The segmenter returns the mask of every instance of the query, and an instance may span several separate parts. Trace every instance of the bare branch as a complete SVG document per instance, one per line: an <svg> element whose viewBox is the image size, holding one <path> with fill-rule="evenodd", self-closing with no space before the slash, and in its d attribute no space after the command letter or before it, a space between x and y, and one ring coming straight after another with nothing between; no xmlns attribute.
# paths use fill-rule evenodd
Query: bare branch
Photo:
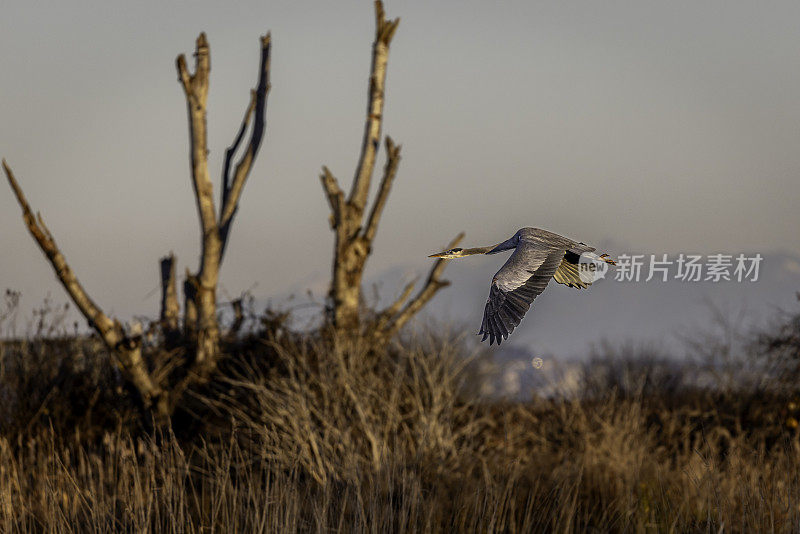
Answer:
<svg viewBox="0 0 800 534"><path fill-rule="evenodd" d="M220 256L220 264L226 245L231 223L238 208L238 203L245 183L249 174L263 138L266 124L266 105L270 84L269 80L270 66L271 37L269 33L261 37L261 57L259 71L258 84L255 90L251 92L251 100L239 134L233 144L226 152L225 165L223 171L223 200L219 221L221 245ZM252 116L253 124L250 141L245 152L237 163L231 180L230 167L232 158L242 140L242 136Z"/></svg>
<svg viewBox="0 0 800 534"><path fill-rule="evenodd" d="M342 227L345 208L344 198L344 194L338 184L336 179L327 167L323 166L323 172L320 176L321 182L326 194L332 213L330 220L331 227L335 229Z"/></svg>
<svg viewBox="0 0 800 534"><path fill-rule="evenodd" d="M2 164L10 185L22 209L24 220L31 234L52 265L62 284L73 299L76 305L92 326L101 333L108 331L114 344L120 341L113 332L113 321L107 317L91 299L80 284L48 231L41 223L41 214L37 218L33 214L27 201L10 168L4 160Z"/></svg>
<svg viewBox="0 0 800 534"><path fill-rule="evenodd" d="M394 319L381 335L388 338L401 329L408 320L412 317L441 289L449 285L449 281L439 279L449 261L450 260L439 259L435 263L430 272L424 287L403 309ZM450 249L456 247L464 237L464 232L457 235L447 246L446 249Z"/></svg>
<svg viewBox="0 0 800 534"><path fill-rule="evenodd" d="M29 231L49 261L62 285L80 311L107 346L117 357L128 377L141 395L147 406L163 393L152 380L142 359L140 339L127 337L119 322L106 316L89 296L71 269L46 226L40 214L35 217L12 171L4 159L2 165L10 185L23 212L23 218Z"/></svg>
<svg viewBox="0 0 800 534"><path fill-rule="evenodd" d="M364 235L367 242L371 244L373 240L386 202L401 159L400 155L401 145L395 146L391 138L387 136L385 142L387 155L387 159L378 193L370 214Z"/></svg>
<svg viewBox="0 0 800 534"><path fill-rule="evenodd" d="M255 109L256 97L257 99L255 90L251 90L251 97L238 133L231 146L226 150L222 176L221 207L223 211L228 202L231 185L230 171L232 163L233 157L238 149L243 139L252 115ZM220 213L220 220L222 220L223 213Z"/></svg>
<svg viewBox="0 0 800 534"><path fill-rule="evenodd" d="M375 329L379 331L384 329L386 325L390 322L399 311L412 292L416 282L414 281L408 283L396 301L391 305L378 314L375 324Z"/></svg>
<svg viewBox="0 0 800 534"><path fill-rule="evenodd" d="M371 179L375 163L376 152L380 141L385 90L386 68L388 60L389 46L400 19L389 20L385 19L385 14L381 0L377 0L375 4L376 20L376 35L373 47L367 113L360 157L348 202L362 213L366 204Z"/></svg>
<svg viewBox="0 0 800 534"><path fill-rule="evenodd" d="M176 62L176 67L178 71L179 75L179 79L186 93L189 94L191 93L191 87L192 81L186 63L186 57L182 54L177 57Z"/></svg>

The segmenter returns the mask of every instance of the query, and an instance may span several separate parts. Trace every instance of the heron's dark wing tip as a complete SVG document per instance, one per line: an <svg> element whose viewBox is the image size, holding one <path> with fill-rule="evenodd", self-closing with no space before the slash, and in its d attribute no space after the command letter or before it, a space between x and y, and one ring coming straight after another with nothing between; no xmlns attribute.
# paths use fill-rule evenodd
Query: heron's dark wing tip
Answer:
<svg viewBox="0 0 800 534"><path fill-rule="evenodd" d="M496 341L499 346L519 325L535 298L543 291L563 260L565 252L560 249L547 250L536 269L525 269L527 277L521 284L519 279L522 274L517 272L520 267L509 261L497 274L490 287L490 293L485 309L481 329L484 333L488 332L491 346ZM512 258L520 254L520 248L517 248ZM575 283L575 279L563 281Z"/></svg>

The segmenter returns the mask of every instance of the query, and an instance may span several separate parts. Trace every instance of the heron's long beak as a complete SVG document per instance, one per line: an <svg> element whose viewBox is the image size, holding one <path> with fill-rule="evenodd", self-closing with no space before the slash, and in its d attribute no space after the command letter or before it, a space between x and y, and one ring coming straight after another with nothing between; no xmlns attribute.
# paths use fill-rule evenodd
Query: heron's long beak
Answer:
<svg viewBox="0 0 800 534"><path fill-rule="evenodd" d="M445 256L446 256L446 252L440 252L442 253L438 253L427 256L430 258L441 258Z"/></svg>

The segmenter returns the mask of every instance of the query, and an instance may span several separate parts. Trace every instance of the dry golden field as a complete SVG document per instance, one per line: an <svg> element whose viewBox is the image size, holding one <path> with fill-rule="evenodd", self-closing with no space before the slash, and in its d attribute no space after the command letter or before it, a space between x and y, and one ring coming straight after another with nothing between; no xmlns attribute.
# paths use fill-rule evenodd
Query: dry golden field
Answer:
<svg viewBox="0 0 800 534"><path fill-rule="evenodd" d="M354 532L441 532L464 531L545 532L797 532L800 528L800 455L794 387L764 387L763 382L718 388L685 387L654 372L653 362L629 354L604 356L593 365L605 372L586 375L582 399L534 398L527 402L478 400L473 394L474 368L463 357L476 352L464 341L443 335L409 334L383 351L370 350L354 342L324 342L313 334L290 333L281 314L268 314L251 334L228 346L219 380L190 394L168 430L149 430L122 389L125 385L97 342L66 337L45 338L45 329L2 346L2 435L0 439L0 529L4 532ZM797 317L791 317L747 346L754 358L780 357L784 364L797 356ZM791 377L789 364L780 376Z"/></svg>

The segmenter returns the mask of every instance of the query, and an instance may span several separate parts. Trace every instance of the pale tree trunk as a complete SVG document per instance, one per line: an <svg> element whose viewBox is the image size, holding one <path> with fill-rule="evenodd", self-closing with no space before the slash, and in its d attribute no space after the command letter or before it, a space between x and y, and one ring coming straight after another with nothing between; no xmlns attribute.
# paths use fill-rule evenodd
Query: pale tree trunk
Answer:
<svg viewBox="0 0 800 534"><path fill-rule="evenodd" d="M385 85L390 44L400 19L386 20L381 0L375 1L376 31L372 51L372 61L364 132L359 160L350 193L346 198L335 177L325 166L320 178L331 209L330 224L335 236L331 284L328 297L329 320L337 333L360 333L365 321L361 316L363 271L373 243L379 222L400 162L400 148L387 136L385 142L387 156L382 178L376 198L365 223L365 211L380 141L385 94ZM393 334L439 290L448 284L439 279L447 260L441 260L435 264L422 291L405 308L402 303L411 295L413 284L408 286L399 300L378 315L369 334L379 340Z"/></svg>
<svg viewBox="0 0 800 534"><path fill-rule="evenodd" d="M195 73L189 74L184 55L177 58L177 67L187 100L190 131L190 152L192 180L201 228L201 264L199 273L188 279L195 291L194 304L197 308L196 341L196 362L202 362L207 358L214 358L216 351L214 344L218 337L215 294L218 274L220 243L213 196L213 188L208 167L208 157L206 109L209 86L210 62L209 48L205 34L201 33L196 42L195 61Z"/></svg>
<svg viewBox="0 0 800 534"><path fill-rule="evenodd" d="M270 38L269 33L261 39L261 57L257 87L251 93L251 98L239 131L233 143L227 150L222 176L221 204L218 216L213 195L213 187L208 168L207 117L207 100L209 88L210 60L209 49L205 34L201 33L196 42L194 74L188 71L185 56L180 55L176 62L180 80L186 96L190 135L190 156L193 185L201 230L201 244L200 267L196 274L187 274L185 289L186 330L194 344L194 373L202 382L216 367L219 354L220 330L217 315L216 293L220 269L231 226L242 192L263 138L266 122L266 99L269 88ZM252 125L250 139L235 167L232 166L234 157L244 138L248 125Z"/></svg>

